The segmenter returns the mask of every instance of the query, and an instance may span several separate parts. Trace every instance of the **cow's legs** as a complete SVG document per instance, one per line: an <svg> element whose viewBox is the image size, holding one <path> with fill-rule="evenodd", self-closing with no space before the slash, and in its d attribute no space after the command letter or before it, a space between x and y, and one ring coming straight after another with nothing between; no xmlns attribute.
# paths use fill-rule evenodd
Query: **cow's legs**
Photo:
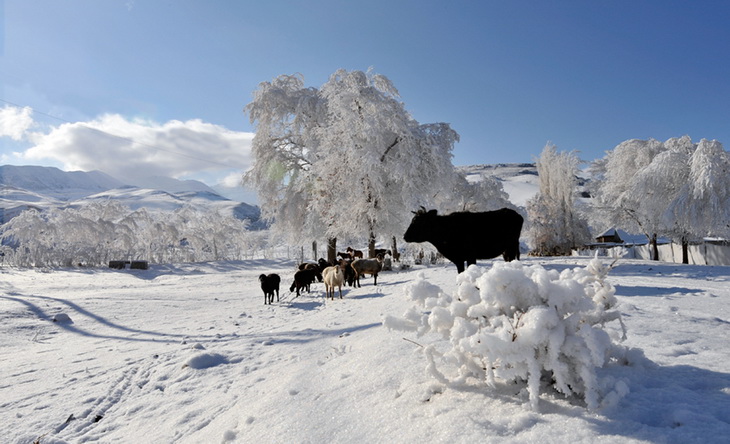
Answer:
<svg viewBox="0 0 730 444"><path fill-rule="evenodd" d="M508 262L509 262L516 259L519 260L520 256L519 245L519 241L513 245L509 247L504 251L503 256L504 260Z"/></svg>
<svg viewBox="0 0 730 444"><path fill-rule="evenodd" d="M464 270L465 269L463 260L458 262L454 262L455 266L456 265L458 273L462 273Z"/></svg>

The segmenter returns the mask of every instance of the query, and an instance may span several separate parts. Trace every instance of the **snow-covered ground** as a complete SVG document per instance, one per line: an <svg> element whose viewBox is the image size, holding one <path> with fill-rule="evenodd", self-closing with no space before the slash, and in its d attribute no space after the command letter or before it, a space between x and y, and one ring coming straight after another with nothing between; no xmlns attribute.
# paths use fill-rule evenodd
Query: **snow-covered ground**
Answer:
<svg viewBox="0 0 730 444"><path fill-rule="evenodd" d="M622 345L642 350L629 365L606 368L608 375L625 381L630 391L612 408L590 412L579 402L549 391L541 394L538 411L532 410L521 386L507 383L491 388L475 381L465 386L442 386L425 371L427 362L418 343L434 343L439 337L418 337L386 329L381 323L386 315L399 316L413 304L405 296L405 288L423 271L427 280L448 292L455 291L457 274L452 264L381 273L376 287L369 277L360 289L345 288L343 300L325 300L323 283L296 299L288 291L295 264L284 260L254 260L250 261L159 266L146 270L67 269L41 270L0 269L0 437L7 443L222 443L373 443L476 442L595 443L636 442L659 443L727 443L730 435L730 267L691 266L632 260L621 260L607 280L614 285L629 338ZM265 306L257 276L277 271L283 278L281 301ZM586 266L589 258L525 258L523 263L558 270Z"/></svg>

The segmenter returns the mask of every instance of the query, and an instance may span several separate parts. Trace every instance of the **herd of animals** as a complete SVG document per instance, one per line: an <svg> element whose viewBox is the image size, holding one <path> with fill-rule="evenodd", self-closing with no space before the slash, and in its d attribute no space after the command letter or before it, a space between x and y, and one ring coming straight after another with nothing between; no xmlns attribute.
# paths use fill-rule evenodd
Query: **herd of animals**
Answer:
<svg viewBox="0 0 730 444"><path fill-rule="evenodd" d="M333 300L336 288L339 292L340 299L342 297L342 286L346 284L353 287L361 287L360 276L365 275L372 275L376 286L378 273L382 270L390 255L390 250L378 249L374 258L363 258L363 252L348 247L346 252L337 252L337 262L333 264L320 257L317 263L311 262L299 263L289 290L299 296L301 291L310 292L311 284L315 282L325 282L326 296ZM275 295L279 302L279 290L281 279L278 274L260 274L259 279L264 295L264 304L271 304Z"/></svg>
<svg viewBox="0 0 730 444"><path fill-rule="evenodd" d="M495 211L481 212L458 212L439 216L436 210L427 210L423 207L414 212L414 216L403 237L406 242L429 242L438 250L441 255L455 264L459 274L465 270L464 262L468 265L475 264L477 259L489 259L502 255L505 261L519 260L520 254L519 238L524 220L522 216L512 209L504 208ZM326 296L334 300L335 288L339 289L339 295L342 299L342 286L346 283L351 286L360 288L360 276L368 274L373 276L376 286L378 273L383 270L384 261L392 255L390 251L382 249L376 250L374 258L363 258L363 252L348 247L346 252L337 252L337 263L330 263L322 258L316 263L303 263L299 265L289 292L295 292L298 297L303 290L310 291L310 285L316 281L325 283ZM278 303L281 278L276 274L263 274L258 277L264 294L264 304L272 304L275 293Z"/></svg>

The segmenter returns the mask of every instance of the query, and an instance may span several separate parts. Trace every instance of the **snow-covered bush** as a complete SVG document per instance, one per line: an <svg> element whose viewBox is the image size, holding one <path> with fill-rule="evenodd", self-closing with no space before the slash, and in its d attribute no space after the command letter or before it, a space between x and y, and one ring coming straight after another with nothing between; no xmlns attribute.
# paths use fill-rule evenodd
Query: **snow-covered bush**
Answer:
<svg viewBox="0 0 730 444"><path fill-rule="evenodd" d="M600 381L596 371L618 355L622 348L614 344L604 325L611 321L618 321L624 338L625 329L619 313L614 307L616 303L615 290L605 279L611 267L603 264L596 258L585 268L567 269L561 272L519 262L497 262L488 270L473 265L457 277L457 289L454 297L445 294L439 287L428 282L423 274L405 290L406 295L417 304L409 309L402 318L386 317L384 323L387 328L416 332L420 336L430 332L440 333L450 343L446 351L440 354L435 343L424 347L429 372L444 384L465 384L470 377L494 387L498 380L526 383L531 407L536 410L542 381L564 395L581 397L590 409L598 408L605 397L615 400L625 394L625 384L608 381ZM439 367L456 366L456 376L449 380Z"/></svg>

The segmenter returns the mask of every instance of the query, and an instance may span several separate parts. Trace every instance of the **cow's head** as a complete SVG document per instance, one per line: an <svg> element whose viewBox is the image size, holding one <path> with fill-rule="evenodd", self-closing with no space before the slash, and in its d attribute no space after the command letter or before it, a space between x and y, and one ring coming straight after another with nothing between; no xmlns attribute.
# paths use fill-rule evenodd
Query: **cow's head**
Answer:
<svg viewBox="0 0 730 444"><path fill-rule="evenodd" d="M437 216L437 210L426 210L423 206L417 211L413 212L414 216L409 227L404 235L404 240L407 242L423 242L428 241L431 237L431 233L434 228L434 223Z"/></svg>

